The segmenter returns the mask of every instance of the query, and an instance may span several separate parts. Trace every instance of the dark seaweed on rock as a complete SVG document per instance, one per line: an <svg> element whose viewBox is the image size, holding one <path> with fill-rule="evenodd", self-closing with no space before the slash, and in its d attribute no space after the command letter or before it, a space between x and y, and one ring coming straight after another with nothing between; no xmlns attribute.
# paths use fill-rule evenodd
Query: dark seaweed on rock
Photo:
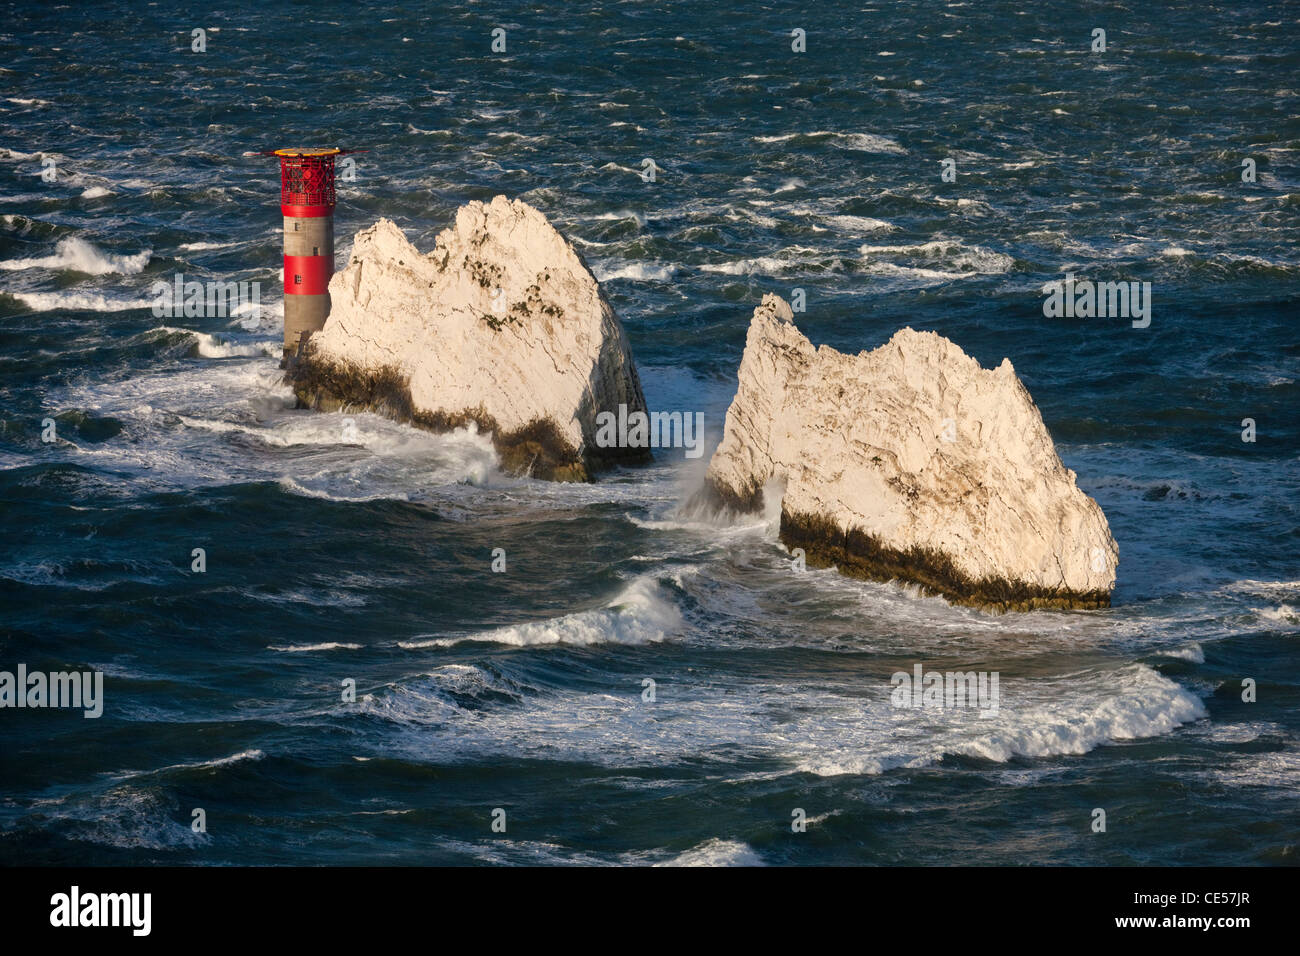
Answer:
<svg viewBox="0 0 1300 956"><path fill-rule="evenodd" d="M581 451L568 442L552 420L539 417L512 431L502 431L494 417L481 406L451 413L416 410L410 391L409 377L393 365L367 369L351 362L321 359L309 341L289 367L285 379L293 387L299 407L329 412L349 409L372 412L440 434L475 424L481 432L489 433L503 469L510 474L554 481L590 482L594 472L622 464L643 464L651 458L647 449L631 448L596 449L590 446Z"/></svg>
<svg viewBox="0 0 1300 956"><path fill-rule="evenodd" d="M1046 609L1097 609L1111 606L1109 591L1078 592L1065 589L1046 589L1015 581L992 579L974 580L960 571L948 556L936 550L917 547L901 551L882 545L877 537L859 528L843 529L827 518L803 513L788 513L783 508L780 524L780 540L789 548L804 548L807 564L816 567L836 566L840 572L864 579L880 581L899 580L917 585L924 593L940 595L954 603L1000 611Z"/></svg>

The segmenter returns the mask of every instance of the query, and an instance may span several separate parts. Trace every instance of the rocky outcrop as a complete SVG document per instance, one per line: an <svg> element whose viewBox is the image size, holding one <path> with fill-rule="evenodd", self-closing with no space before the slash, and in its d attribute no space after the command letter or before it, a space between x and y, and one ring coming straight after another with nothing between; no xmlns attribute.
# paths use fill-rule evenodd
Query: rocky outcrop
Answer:
<svg viewBox="0 0 1300 956"><path fill-rule="evenodd" d="M754 313L739 373L739 390L727 413L724 437L708 466L707 489L727 504L745 512L762 507L765 488L781 495L780 539L788 546L804 548L807 562L865 578L911 582L955 602L1000 609L1109 606L1119 552L1099 505L1076 487L1076 475L1062 464L1036 406L1008 360L988 371L942 335L904 328L876 350L847 356L825 345L816 349L796 327L787 302L768 294Z"/></svg>
<svg viewBox="0 0 1300 956"><path fill-rule="evenodd" d="M300 403L311 408L372 410L440 432L473 423L491 434L505 470L555 480L586 480L601 467L649 460L646 448L598 448L596 416L603 411L645 411L645 400L622 326L578 252L532 206L498 196L489 203L474 201L459 209L454 225L439 234L432 252L419 253L394 223L384 218L356 235L349 265L330 280L331 312L323 328L311 336L291 365L289 375Z"/></svg>

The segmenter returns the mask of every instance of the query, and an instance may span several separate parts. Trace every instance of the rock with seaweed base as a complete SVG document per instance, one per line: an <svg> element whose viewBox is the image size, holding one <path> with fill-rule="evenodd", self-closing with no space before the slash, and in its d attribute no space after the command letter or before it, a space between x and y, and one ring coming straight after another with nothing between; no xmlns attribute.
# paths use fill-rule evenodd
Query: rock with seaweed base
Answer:
<svg viewBox="0 0 1300 956"><path fill-rule="evenodd" d="M588 480L599 468L648 461L647 449L598 447L596 417L601 411L645 410L645 401L623 328L579 254L533 206L499 196L488 203L473 201L458 210L454 225L438 234L434 250L421 254L394 223L384 218L356 235L349 265L330 280L331 312L323 328L310 337L290 365L288 376L302 405L328 411L350 409L374 411L433 430L445 431L473 424L491 436L506 471L554 480Z"/></svg>
<svg viewBox="0 0 1300 956"><path fill-rule="evenodd" d="M825 345L816 349L795 325L787 302L769 293L754 312L739 373L739 390L727 413L724 437L708 466L707 494L743 512L761 508L765 491L781 494L780 538L789 548L804 548L807 562L864 578L910 582L957 603L1000 609L1109 607L1119 552L1100 506L1077 487L1075 474L1063 465L1034 402L1007 360L987 371L952 342L935 333L904 328L876 350L847 356Z"/></svg>

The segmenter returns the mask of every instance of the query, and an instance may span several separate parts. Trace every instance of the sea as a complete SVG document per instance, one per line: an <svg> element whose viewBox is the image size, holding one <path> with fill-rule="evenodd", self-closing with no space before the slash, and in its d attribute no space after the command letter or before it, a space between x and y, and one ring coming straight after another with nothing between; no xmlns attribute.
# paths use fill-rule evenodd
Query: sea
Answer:
<svg viewBox="0 0 1300 956"><path fill-rule="evenodd" d="M815 4L673 2L367 4L223 2L202 11L120 0L94 6L6 3L0 40L0 671L102 673L102 716L71 708L0 708L0 863L32 865L1293 865L1300 861L1300 20L1292 3L827 2ZM1112 608L995 614L797 563L777 539L777 509L739 517L690 508L733 397L751 311L768 291L803 303L795 321L812 342L850 353L877 348L902 326L942 333L989 368L1009 357L1079 485L1102 506L1121 550ZM282 254L277 161L259 152L297 145L356 149L337 187L338 269L356 232L387 216L425 251L464 203L503 195L535 205L576 246L622 320L651 409L703 414L705 454L658 448L651 466L610 471L591 484L552 484L503 474L485 433L434 434L366 413L299 410L280 370ZM157 318L154 285L185 280L260 282L262 314ZM1067 279L1150 284L1150 318L1046 315L1050 292ZM897 676L919 673L998 675L998 707L898 706Z"/></svg>

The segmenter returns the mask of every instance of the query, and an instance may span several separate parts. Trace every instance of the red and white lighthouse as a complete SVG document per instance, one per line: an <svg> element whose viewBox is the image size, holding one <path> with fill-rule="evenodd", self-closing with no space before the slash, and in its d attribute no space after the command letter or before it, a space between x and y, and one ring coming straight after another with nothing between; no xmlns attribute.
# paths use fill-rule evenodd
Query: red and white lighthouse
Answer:
<svg viewBox="0 0 1300 956"><path fill-rule="evenodd" d="M281 181L281 206L284 234L284 326L283 349L284 365L293 360L312 333L323 327L330 310L328 285L334 270L334 241L333 214L336 202L335 181L335 158L345 152L337 148L312 149L286 148L272 152L280 159Z"/></svg>

